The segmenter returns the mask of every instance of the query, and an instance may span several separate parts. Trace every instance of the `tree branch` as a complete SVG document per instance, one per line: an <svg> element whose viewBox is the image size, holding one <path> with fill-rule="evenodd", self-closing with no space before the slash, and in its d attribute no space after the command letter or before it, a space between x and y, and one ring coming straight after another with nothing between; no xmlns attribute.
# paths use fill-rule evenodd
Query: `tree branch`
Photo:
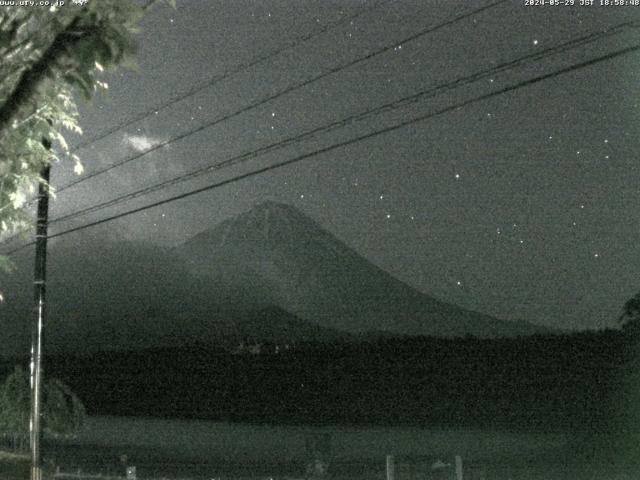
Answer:
<svg viewBox="0 0 640 480"><path fill-rule="evenodd" d="M90 34L92 30L86 29L78 31L79 15L64 30L58 34L39 60L22 74L12 93L8 97L4 104L0 108L0 134L9 127L16 118L23 106L32 100L41 84L53 67L67 54L68 50Z"/></svg>

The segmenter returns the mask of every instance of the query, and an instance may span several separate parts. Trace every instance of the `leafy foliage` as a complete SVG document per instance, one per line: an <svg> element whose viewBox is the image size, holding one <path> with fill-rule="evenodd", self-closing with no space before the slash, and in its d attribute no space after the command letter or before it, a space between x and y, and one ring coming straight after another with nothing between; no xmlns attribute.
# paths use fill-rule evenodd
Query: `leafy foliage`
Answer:
<svg viewBox="0 0 640 480"><path fill-rule="evenodd" d="M44 385L43 394L43 430L46 435L70 435L79 430L83 425L86 418L86 412L82 403L75 393L64 383L55 379L51 379ZM25 433L29 431L30 404L30 392L29 375L23 368L16 366L14 370L0 387L0 433Z"/></svg>
<svg viewBox="0 0 640 480"><path fill-rule="evenodd" d="M104 70L131 62L136 49L135 39L136 25L147 7L141 7L130 0L99 0L81 7L72 5L47 8L0 8L0 146L0 234L20 227L26 220L25 208L27 194L35 190L43 164L58 160L58 154L72 156L77 174L83 172L79 157L72 155L62 132L66 130L82 133L78 123L78 112L72 92L75 87L89 100L97 88L108 88L99 76ZM51 140L54 147L51 151L43 145L43 139Z"/></svg>
<svg viewBox="0 0 640 480"><path fill-rule="evenodd" d="M640 339L640 292L625 302L621 316L620 315L619 320L623 325L623 330L629 335Z"/></svg>

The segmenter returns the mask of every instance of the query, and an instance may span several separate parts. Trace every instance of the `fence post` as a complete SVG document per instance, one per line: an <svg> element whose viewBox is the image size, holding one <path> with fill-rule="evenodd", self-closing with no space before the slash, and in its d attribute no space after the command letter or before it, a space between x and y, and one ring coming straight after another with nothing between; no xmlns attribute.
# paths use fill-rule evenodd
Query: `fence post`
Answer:
<svg viewBox="0 0 640 480"><path fill-rule="evenodd" d="M456 455L455 458L455 470L456 480L463 480L463 468L462 459L460 455Z"/></svg>
<svg viewBox="0 0 640 480"><path fill-rule="evenodd" d="M386 479L389 480L395 480L395 460L393 455L387 455L386 458Z"/></svg>
<svg viewBox="0 0 640 480"><path fill-rule="evenodd" d="M137 478L136 471L136 467L134 466L128 466L126 469L126 480L136 480Z"/></svg>

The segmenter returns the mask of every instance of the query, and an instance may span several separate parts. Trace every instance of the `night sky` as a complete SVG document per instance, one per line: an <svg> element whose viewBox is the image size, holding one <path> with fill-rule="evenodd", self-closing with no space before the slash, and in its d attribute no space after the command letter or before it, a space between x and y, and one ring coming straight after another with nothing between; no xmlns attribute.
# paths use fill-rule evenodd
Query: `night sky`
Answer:
<svg viewBox="0 0 640 480"><path fill-rule="evenodd" d="M345 125L306 140L137 199L50 227L53 233L295 157L461 103L461 107L256 176L95 227L97 234L173 246L265 199L287 202L301 210L372 262L421 291L450 302L502 318L520 319L563 328L599 328L615 325L624 301L640 289L639 205L640 51L632 52L479 101L468 100L638 44L638 29L630 27L573 48L468 82L434 96ZM389 46L387 51L310 83L61 192L51 206L53 218L242 154L417 93L639 18L640 6L545 6L525 6L525 0L501 2L474 15L465 15L493 2L468 1L342 0L178 0L177 9L158 6L142 21L137 69L108 74L109 90L81 107L82 138L69 137L71 145L90 140L108 129L156 108L158 112L78 151L89 174L150 147L259 102L290 87ZM159 106L207 81L292 44L293 48L234 74L163 110ZM59 188L74 179L71 160L54 167L53 184ZM448 25L406 42L427 28L464 16ZM83 237L72 233L54 241L71 243Z"/></svg>

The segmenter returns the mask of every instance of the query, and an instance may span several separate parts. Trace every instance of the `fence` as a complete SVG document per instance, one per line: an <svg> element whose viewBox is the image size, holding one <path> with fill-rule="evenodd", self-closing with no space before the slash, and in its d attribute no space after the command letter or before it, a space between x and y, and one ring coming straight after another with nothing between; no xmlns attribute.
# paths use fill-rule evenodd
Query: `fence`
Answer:
<svg viewBox="0 0 640 480"><path fill-rule="evenodd" d="M119 476L90 473L82 472L80 469L75 472L62 472L58 466L53 476L53 480L137 480L136 467L127 467L126 472L126 476Z"/></svg>
<svg viewBox="0 0 640 480"><path fill-rule="evenodd" d="M66 472L56 472L53 476L54 480L125 480L126 477L120 477L108 476L100 474L91 474L79 472L74 473Z"/></svg>
<svg viewBox="0 0 640 480"><path fill-rule="evenodd" d="M432 456L401 456L387 455L386 460L386 480L486 480L486 469L484 465L470 464L464 465L461 456L457 455L448 462Z"/></svg>
<svg viewBox="0 0 640 480"><path fill-rule="evenodd" d="M29 434L19 433L0 433L0 449L9 451L15 453L23 453L28 452L29 448Z"/></svg>

